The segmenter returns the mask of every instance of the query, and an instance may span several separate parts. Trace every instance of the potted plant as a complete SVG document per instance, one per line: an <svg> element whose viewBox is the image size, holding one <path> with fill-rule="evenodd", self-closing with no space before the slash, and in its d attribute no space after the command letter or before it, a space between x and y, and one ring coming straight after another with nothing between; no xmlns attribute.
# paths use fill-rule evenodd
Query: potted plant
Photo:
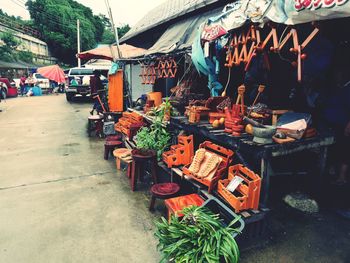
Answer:
<svg viewBox="0 0 350 263"><path fill-rule="evenodd" d="M236 218L226 227L217 215L212 212L206 207L197 207L193 206L183 209L184 218L180 219L173 215L169 223L164 217L161 221L156 223L156 231L155 235L159 241L158 248L163 254L162 262L173 262L177 263L188 262L218 263L219 262L234 263L238 262L240 253L236 242L233 235L240 231L232 226L240 220L240 216Z"/></svg>
<svg viewBox="0 0 350 263"><path fill-rule="evenodd" d="M149 115L154 116L157 120L164 121L169 121L171 117L172 116L176 115L176 112L171 103L170 99L168 98L166 98L164 102L160 105L158 107L154 107L152 111L151 109L148 113Z"/></svg>
<svg viewBox="0 0 350 263"><path fill-rule="evenodd" d="M162 113L163 117L163 121L169 121L172 115L172 106L170 102L169 98L166 98L166 99L161 106Z"/></svg>
<svg viewBox="0 0 350 263"><path fill-rule="evenodd" d="M150 154L152 153L157 155L158 159L161 159L162 154L169 145L171 137L170 135L162 125L162 121L156 120L150 127L142 127L138 132L136 136L136 143L138 154Z"/></svg>

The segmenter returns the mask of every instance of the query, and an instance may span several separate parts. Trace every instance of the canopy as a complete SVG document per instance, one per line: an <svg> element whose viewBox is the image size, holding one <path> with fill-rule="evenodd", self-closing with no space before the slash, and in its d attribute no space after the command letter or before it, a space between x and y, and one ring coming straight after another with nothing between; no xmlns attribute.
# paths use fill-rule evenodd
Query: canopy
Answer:
<svg viewBox="0 0 350 263"><path fill-rule="evenodd" d="M222 12L219 16L208 19L207 24L214 32L219 27L223 28L227 31L242 27L244 25L249 22L256 24L263 24L269 21L289 25L294 25L316 21L333 19L337 18L350 17L350 1L346 0L310 0L306 1L296 0L238 0L230 4L226 5Z"/></svg>
<svg viewBox="0 0 350 263"><path fill-rule="evenodd" d="M204 13L198 14L182 20L168 27L168 28L152 47L146 52L146 55L157 54L165 54L176 51L181 51L191 47L194 41L197 34L199 28L201 24L208 20L210 17L220 15L222 11L222 8L218 8Z"/></svg>
<svg viewBox="0 0 350 263"><path fill-rule="evenodd" d="M103 59L112 60L113 62L113 58L118 59L126 59L133 58L141 56L143 56L146 50L142 48L135 47L131 45L125 44L119 46L119 49L121 54L121 58L119 58L118 54L118 50L116 45L108 46L104 46L93 49L79 53L79 54L76 55L81 59L85 60L98 59Z"/></svg>
<svg viewBox="0 0 350 263"><path fill-rule="evenodd" d="M39 68L37 70L38 73L47 78L58 83L63 83L65 82L65 78L64 71L57 65L50 65L52 66L47 66Z"/></svg>

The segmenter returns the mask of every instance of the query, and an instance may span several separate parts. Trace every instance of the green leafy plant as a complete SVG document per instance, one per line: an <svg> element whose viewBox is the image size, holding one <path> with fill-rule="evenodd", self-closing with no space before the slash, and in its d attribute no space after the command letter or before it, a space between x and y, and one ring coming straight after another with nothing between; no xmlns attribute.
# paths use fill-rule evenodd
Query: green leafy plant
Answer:
<svg viewBox="0 0 350 263"><path fill-rule="evenodd" d="M154 107L153 109L148 112L148 115L153 116L158 120L163 121L169 121L171 116L176 116L178 115L178 111L177 113L174 107L173 107L169 98L166 98L164 102L160 105L158 107Z"/></svg>
<svg viewBox="0 0 350 263"><path fill-rule="evenodd" d="M158 159L160 159L162 154L165 150L170 144L171 135L168 133L166 129L162 126L162 122L158 120L157 120L149 127L144 127L139 130L136 136L136 144L137 148L147 150L156 150Z"/></svg>
<svg viewBox="0 0 350 263"><path fill-rule="evenodd" d="M224 226L219 217L205 207L196 207L192 206L183 210L184 217L181 219L172 215L170 223L163 217L160 222L156 222L156 231L155 235L159 241L158 248L163 254L162 262L174 262L179 263L192 262L215 263L221 262L232 263L238 262L240 254L238 246L232 234L239 231L232 226L241 218L238 217L227 226Z"/></svg>

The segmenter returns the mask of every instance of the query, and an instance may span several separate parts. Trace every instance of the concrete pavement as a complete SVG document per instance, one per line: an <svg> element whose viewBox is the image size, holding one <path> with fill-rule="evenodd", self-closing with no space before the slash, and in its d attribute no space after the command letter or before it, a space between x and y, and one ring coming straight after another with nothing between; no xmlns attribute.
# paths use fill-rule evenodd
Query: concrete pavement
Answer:
<svg viewBox="0 0 350 263"><path fill-rule="evenodd" d="M103 140L87 137L86 132L87 116L92 103L67 103L63 94L39 97L9 99L6 103L0 103L0 109L4 109L0 116L0 263L24 263L89 262L152 263L159 262L159 255L156 249L156 241L153 236L154 231L153 222L159 214L154 215L148 212L149 197L146 189L132 193L124 172L116 173L114 161L103 160ZM242 252L241 263L280 263L309 262L342 263L350 262L350 224L332 213L322 213L315 216L303 216L292 212L283 207L276 207L268 226L271 233L266 240L257 241L254 246Z"/></svg>
<svg viewBox="0 0 350 263"><path fill-rule="evenodd" d="M3 111L0 116L0 263L79 262L159 262L159 255L156 249L156 241L153 236L153 222L155 218L147 211L148 197L141 192L131 193L127 180L122 173L117 173L114 162L103 160L103 141L95 138L89 139L86 135L86 119L91 103L67 103L63 94L39 97L9 99L4 103L0 103L0 107Z"/></svg>

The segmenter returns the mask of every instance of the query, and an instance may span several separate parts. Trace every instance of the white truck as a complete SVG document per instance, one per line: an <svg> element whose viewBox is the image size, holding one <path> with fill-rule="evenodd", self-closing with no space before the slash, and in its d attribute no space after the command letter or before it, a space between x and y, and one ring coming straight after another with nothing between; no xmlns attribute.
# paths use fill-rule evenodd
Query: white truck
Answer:
<svg viewBox="0 0 350 263"><path fill-rule="evenodd" d="M90 81L90 77L94 75L94 70L96 70L103 71L103 70L92 68L81 68L75 67L77 68L71 68L68 73L68 78L67 83L65 91L66 93L66 97L67 101L72 101L72 100L76 95L80 95L84 97L86 96L90 96L91 94ZM73 85L71 84L73 79L75 79L77 83L77 85ZM101 76L101 80L102 80L106 79L102 74Z"/></svg>

